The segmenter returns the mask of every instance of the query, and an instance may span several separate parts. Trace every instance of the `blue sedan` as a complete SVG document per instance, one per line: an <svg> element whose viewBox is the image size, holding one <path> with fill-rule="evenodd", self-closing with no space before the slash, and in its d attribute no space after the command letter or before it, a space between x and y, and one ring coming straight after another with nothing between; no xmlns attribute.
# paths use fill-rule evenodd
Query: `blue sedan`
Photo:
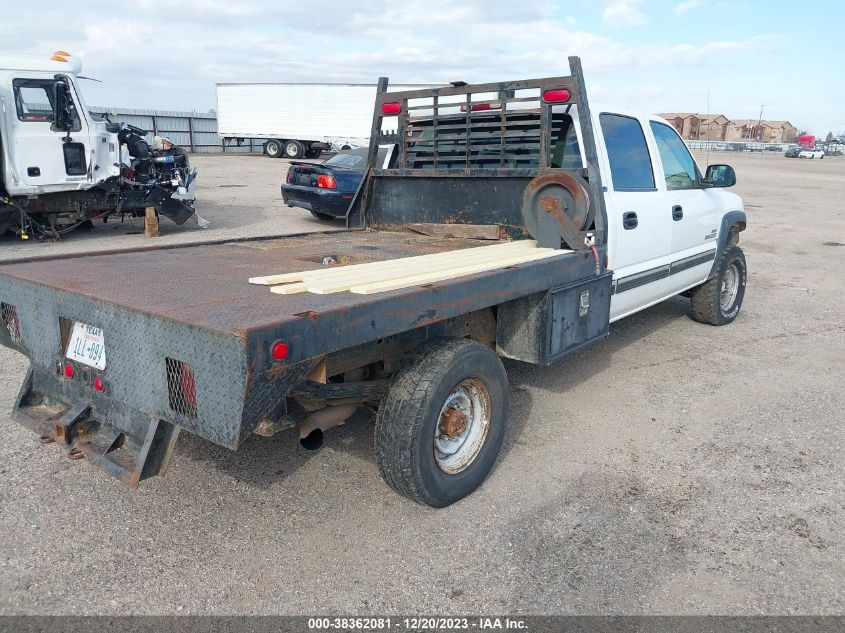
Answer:
<svg viewBox="0 0 845 633"><path fill-rule="evenodd" d="M291 162L285 182L281 186L283 200L289 207L299 207L307 210L318 219L328 220L345 217L354 195L365 175L367 164L368 148L361 148L341 152L321 163ZM382 165L387 148L379 149L377 165Z"/></svg>

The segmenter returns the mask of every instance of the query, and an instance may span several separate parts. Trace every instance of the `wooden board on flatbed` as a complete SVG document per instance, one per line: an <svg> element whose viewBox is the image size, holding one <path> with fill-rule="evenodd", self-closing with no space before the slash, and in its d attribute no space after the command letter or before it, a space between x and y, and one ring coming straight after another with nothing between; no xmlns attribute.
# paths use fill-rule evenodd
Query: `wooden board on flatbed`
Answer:
<svg viewBox="0 0 845 633"><path fill-rule="evenodd" d="M425 235L439 237L450 237L470 239L497 240L500 238L500 227L496 224L492 225L480 224L451 224L429 223L414 223L406 225L410 230Z"/></svg>

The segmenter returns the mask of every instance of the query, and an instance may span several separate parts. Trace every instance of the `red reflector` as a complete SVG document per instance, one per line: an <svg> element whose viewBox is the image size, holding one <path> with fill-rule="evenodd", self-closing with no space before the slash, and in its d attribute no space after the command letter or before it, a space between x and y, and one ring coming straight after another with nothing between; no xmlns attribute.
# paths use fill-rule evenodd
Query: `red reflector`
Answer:
<svg viewBox="0 0 845 633"><path fill-rule="evenodd" d="M94 377L93 385L94 389L99 392L103 392L105 388L104 380L99 376Z"/></svg>
<svg viewBox="0 0 845 633"><path fill-rule="evenodd" d="M317 184L318 188L332 189L336 189L336 182L334 176L330 175L317 175Z"/></svg>
<svg viewBox="0 0 845 633"><path fill-rule="evenodd" d="M72 378L74 374L74 370L72 365L70 363L66 363L64 366L64 375L68 378Z"/></svg>
<svg viewBox="0 0 845 633"><path fill-rule="evenodd" d="M187 365L183 367L183 372L181 376L182 390L182 394L187 405L195 409L197 405L196 386L196 381L192 370Z"/></svg>
<svg viewBox="0 0 845 633"><path fill-rule="evenodd" d="M401 112L401 103L390 102L392 103L382 103L382 113L386 115L395 115Z"/></svg>
<svg viewBox="0 0 845 633"><path fill-rule="evenodd" d="M272 349L272 355L275 360L282 360L288 356L289 350L288 346L285 342L278 341L273 344Z"/></svg>
<svg viewBox="0 0 845 633"><path fill-rule="evenodd" d="M484 103L482 104L471 104L471 112L479 111L483 111L496 110L501 109L501 105L497 103L497 104ZM466 105L462 105L460 109L462 112L466 112Z"/></svg>
<svg viewBox="0 0 845 633"><path fill-rule="evenodd" d="M570 91L567 89L552 89L546 90L543 94L543 100L547 102L564 102L570 100Z"/></svg>

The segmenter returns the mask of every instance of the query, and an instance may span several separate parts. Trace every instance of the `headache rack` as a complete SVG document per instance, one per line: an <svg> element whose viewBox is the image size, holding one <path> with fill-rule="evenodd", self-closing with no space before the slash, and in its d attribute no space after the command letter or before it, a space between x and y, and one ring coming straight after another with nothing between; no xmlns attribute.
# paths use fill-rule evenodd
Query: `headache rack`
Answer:
<svg viewBox="0 0 845 633"><path fill-rule="evenodd" d="M377 228L420 222L498 224L514 238L526 227L519 213L525 189L535 177L550 170L567 171L587 184L595 225L592 229L598 246L605 243L605 212L592 122L579 57L569 57L570 76L474 84L456 82L448 86L387 93L388 78L379 78L372 125L368 172L347 215L348 226ZM387 166L376 166L379 144L394 144L397 148ZM382 132L386 126L397 131L389 136ZM385 118L395 119L395 123L384 124Z"/></svg>

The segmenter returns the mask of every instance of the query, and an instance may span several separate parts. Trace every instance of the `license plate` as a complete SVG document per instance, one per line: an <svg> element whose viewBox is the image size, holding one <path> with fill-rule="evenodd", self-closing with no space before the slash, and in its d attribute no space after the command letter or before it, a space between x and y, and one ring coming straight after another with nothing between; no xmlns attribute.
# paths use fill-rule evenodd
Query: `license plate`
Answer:
<svg viewBox="0 0 845 633"><path fill-rule="evenodd" d="M311 186L311 181L312 179L310 174L299 174L297 179L298 185Z"/></svg>
<svg viewBox="0 0 845 633"><path fill-rule="evenodd" d="M80 322L74 322L66 352L66 357L76 361L101 370L105 369L106 359L103 330Z"/></svg>

